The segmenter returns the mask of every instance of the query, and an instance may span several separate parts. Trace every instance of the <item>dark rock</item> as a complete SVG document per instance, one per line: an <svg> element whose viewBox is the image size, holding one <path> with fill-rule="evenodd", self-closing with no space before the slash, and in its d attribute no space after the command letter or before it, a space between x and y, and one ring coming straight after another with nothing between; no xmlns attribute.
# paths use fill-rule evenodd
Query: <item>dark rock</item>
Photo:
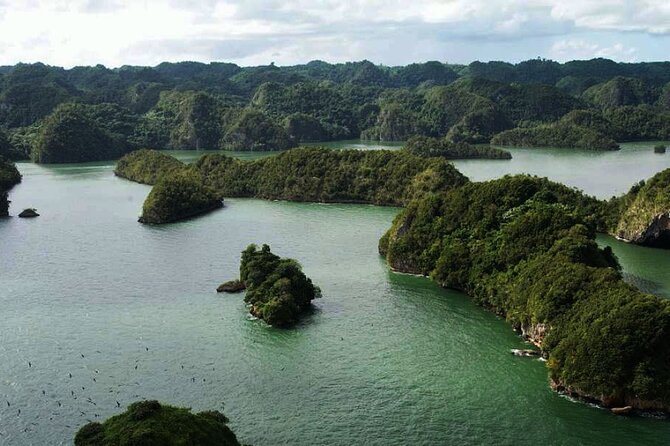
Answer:
<svg viewBox="0 0 670 446"><path fill-rule="evenodd" d="M27 208L22 211L18 216L18 217L23 218L32 218L37 217L41 214L38 214L34 208Z"/></svg>
<svg viewBox="0 0 670 446"><path fill-rule="evenodd" d="M242 281L238 280L232 280L226 282L222 284L217 288L217 292L236 293L243 291L247 288Z"/></svg>

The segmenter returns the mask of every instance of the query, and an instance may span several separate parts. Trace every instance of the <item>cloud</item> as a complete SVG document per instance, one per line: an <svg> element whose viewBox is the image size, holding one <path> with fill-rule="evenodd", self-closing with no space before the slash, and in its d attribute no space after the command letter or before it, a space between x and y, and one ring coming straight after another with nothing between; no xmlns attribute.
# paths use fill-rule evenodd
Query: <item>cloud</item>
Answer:
<svg viewBox="0 0 670 446"><path fill-rule="evenodd" d="M613 44L608 46L603 46L597 43L591 42L581 39L566 39L555 42L552 46L549 52L551 57L559 61L566 61L578 59L590 59L596 57L602 57L627 62L632 62L637 60L637 54L638 50L634 47L628 47L619 42Z"/></svg>
<svg viewBox="0 0 670 446"><path fill-rule="evenodd" d="M39 61L66 66L101 63L111 66L127 64L154 64L164 60L227 60L244 64L263 64L273 60L281 64L304 62L314 58L338 61L366 58L389 65L428 59L462 62L489 57L512 60L548 55L559 58L577 58L581 54L600 55L628 60L637 57L666 58L661 49L670 37L670 1L648 0L414 0L410 6L406 0L27 0L20 2L0 1L0 65L23 61Z"/></svg>

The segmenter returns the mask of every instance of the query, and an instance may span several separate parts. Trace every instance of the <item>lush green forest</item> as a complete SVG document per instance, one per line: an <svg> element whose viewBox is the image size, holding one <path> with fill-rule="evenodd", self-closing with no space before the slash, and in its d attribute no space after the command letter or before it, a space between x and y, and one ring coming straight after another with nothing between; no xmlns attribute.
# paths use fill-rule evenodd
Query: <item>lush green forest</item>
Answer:
<svg viewBox="0 0 670 446"><path fill-rule="evenodd" d="M245 302L251 305L250 313L273 326L286 327L298 322L300 316L310 308L312 299L320 297L320 290L302 271L301 265L295 260L280 257L272 253L269 246L265 244L260 248L252 244L242 252L240 268L240 280L246 288Z"/></svg>
<svg viewBox="0 0 670 446"><path fill-rule="evenodd" d="M484 146L476 146L463 142L453 142L445 138L435 138L419 136L409 138L402 150L406 151L414 155L425 157L442 157L450 160L461 159L503 159L508 160L512 158L509 152L494 147Z"/></svg>
<svg viewBox="0 0 670 446"><path fill-rule="evenodd" d="M315 61L303 65L244 67L226 63L164 63L154 67L125 67L110 69L101 66L66 69L36 63L0 67L0 151L13 159L30 158L38 162L60 162L112 159L137 148L176 149L282 150L303 142L356 138L386 140L406 140L413 136L446 137L449 142L488 143L498 133L518 127L522 130L497 139L515 144L514 139L537 145L554 145L558 134L578 133L567 140L572 147L611 148L603 142L670 138L670 63L616 63L605 58L564 63L536 59L514 64L497 62L451 65L435 61L399 67L378 66L366 61L337 64ZM599 114L608 124L597 129L580 125L595 132L560 124L564 115L577 110Z"/></svg>
<svg viewBox="0 0 670 446"><path fill-rule="evenodd" d="M394 270L428 275L443 286L465 291L479 303L504 317L518 330L541 347L546 357L552 384L556 389L598 401L608 407L630 405L639 409L670 410L670 344L666 335L670 329L670 301L642 293L622 280L619 265L610 248L600 249L595 241L595 231L607 225L602 203L565 186L535 177L520 175L482 183L470 183L447 192L432 194L411 202L395 220L392 227L380 240L379 250Z"/></svg>
<svg viewBox="0 0 670 446"><path fill-rule="evenodd" d="M386 151L331 150L322 148L300 148L287 151L274 156L251 161L241 160L218 154L207 154L183 170L197 173L203 180L206 186L222 197L250 197L296 201L368 203L382 205L403 205L413 198L428 192L444 190L464 184L468 180L443 158L426 158L413 155L404 151ZM115 171L117 175L136 181L150 184L164 173L153 169L165 166L171 171L177 163L167 160L168 156L154 151L142 151L129 154L119 161ZM168 179L174 175L164 175Z"/></svg>
<svg viewBox="0 0 670 446"><path fill-rule="evenodd" d="M160 176L143 204L142 214L139 219L140 223L155 224L164 224L193 217L223 207L223 200L221 195L206 185L200 175L192 170L174 171L168 175Z"/></svg>
<svg viewBox="0 0 670 446"><path fill-rule="evenodd" d="M0 156L0 217L5 217L9 215L9 206L10 202L8 199L8 191L17 184L21 182L21 176L16 167L12 162ZM0 139L0 145L3 143Z"/></svg>
<svg viewBox="0 0 670 446"><path fill-rule="evenodd" d="M203 446L236 446L240 445L235 435L227 425L229 420L224 414L218 411L207 411L194 414L188 409L161 404L157 401L140 401L130 405L126 411L110 418L102 423L92 422L83 426L77 433L74 440L75 446L122 446L126 445L157 446L180 446L184 445Z"/></svg>

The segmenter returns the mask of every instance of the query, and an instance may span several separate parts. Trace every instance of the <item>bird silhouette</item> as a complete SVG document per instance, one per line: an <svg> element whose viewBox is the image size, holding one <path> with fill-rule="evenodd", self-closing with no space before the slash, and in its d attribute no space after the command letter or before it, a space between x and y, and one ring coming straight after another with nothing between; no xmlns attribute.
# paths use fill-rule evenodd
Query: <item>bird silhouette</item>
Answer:
<svg viewBox="0 0 670 446"><path fill-rule="evenodd" d="M120 407L120 403L117 401L116 400L117 407Z"/></svg>
<svg viewBox="0 0 670 446"><path fill-rule="evenodd" d="M30 361L28 363L30 368L31 366L32 368L32 365Z"/></svg>

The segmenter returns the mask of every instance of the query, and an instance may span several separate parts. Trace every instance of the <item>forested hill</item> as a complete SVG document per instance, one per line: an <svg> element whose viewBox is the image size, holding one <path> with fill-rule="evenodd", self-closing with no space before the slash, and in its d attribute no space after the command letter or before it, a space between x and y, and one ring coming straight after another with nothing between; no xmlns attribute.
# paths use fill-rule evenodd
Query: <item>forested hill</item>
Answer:
<svg viewBox="0 0 670 446"><path fill-rule="evenodd" d="M566 132L577 134L569 145L597 149L612 148L612 141L670 138L670 62L625 64L603 59L563 63L539 59L514 64L495 62L452 65L439 62L416 63L401 67L380 66L367 61L332 64L316 60L303 65L243 67L228 63L163 63L154 67L125 66L113 69L100 66L65 69L37 63L0 67L0 130L9 136L11 158L32 158L39 162L60 162L114 158L138 147L182 149L284 150L301 142L359 138L385 140L405 140L412 136L446 137L451 142L486 143L501 132L521 127L523 132L508 133L497 141L504 144L548 145L563 139ZM553 125L570 112L587 112L591 118Z"/></svg>

